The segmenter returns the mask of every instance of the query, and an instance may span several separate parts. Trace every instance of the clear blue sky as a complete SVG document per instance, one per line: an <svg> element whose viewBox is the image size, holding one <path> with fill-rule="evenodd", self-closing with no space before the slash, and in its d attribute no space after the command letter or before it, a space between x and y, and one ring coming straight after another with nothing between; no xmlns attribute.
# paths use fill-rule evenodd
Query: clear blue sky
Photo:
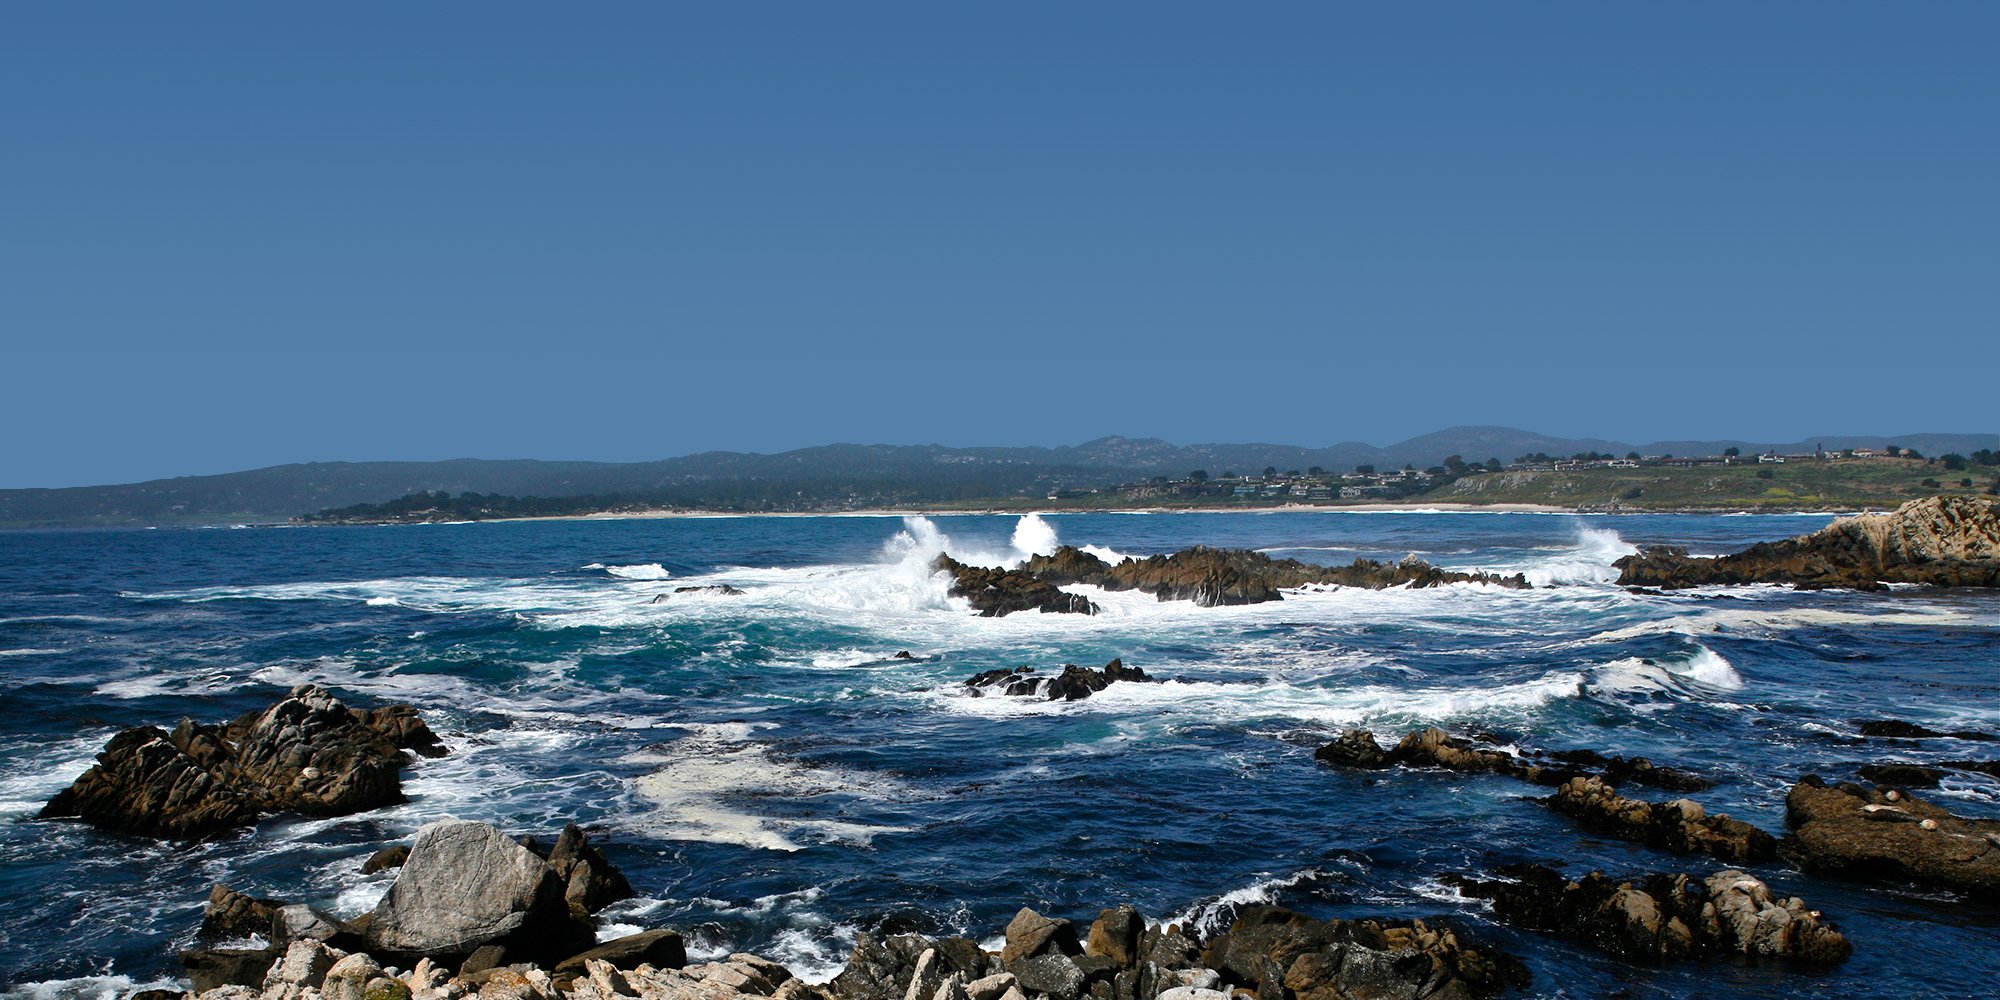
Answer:
<svg viewBox="0 0 2000 1000"><path fill-rule="evenodd" d="M18 4L0 10L0 488L118 482L310 460L524 457L640 460L712 449L771 451L822 443L1061 444L1114 433L1176 441L1389 442L1458 423L1627 440L2000 430L2000 4L1518 4Z"/></svg>

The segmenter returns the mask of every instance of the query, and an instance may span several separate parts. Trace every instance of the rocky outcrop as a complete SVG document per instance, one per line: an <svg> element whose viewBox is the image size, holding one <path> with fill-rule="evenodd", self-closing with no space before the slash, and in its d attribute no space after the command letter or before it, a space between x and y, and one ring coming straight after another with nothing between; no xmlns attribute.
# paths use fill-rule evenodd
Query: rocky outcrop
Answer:
<svg viewBox="0 0 2000 1000"><path fill-rule="evenodd" d="M1452 735L1434 727L1408 733L1395 747L1385 750L1369 730L1353 729L1315 751L1315 759L1331 766L1376 770L1394 767L1434 767L1462 773L1495 773L1542 786L1559 786L1579 777L1595 777L1610 785L1632 783L1683 791L1696 791L1712 787L1714 783L1688 771L1655 765L1646 758L1607 757L1589 750L1549 752L1524 751L1517 754Z"/></svg>
<svg viewBox="0 0 2000 1000"><path fill-rule="evenodd" d="M986 671L969 678L965 683L969 693L976 697L992 691L1008 696L1073 701L1088 697L1118 681L1141 682L1154 680L1140 668L1125 666L1120 658L1114 658L1103 668L1096 670L1065 664L1060 674L1041 674L1031 667L1002 668Z"/></svg>
<svg viewBox="0 0 2000 1000"><path fill-rule="evenodd" d="M1729 863L1757 863L1776 859L1776 840L1770 834L1725 814L1709 816L1700 804L1685 798L1659 804L1624 797L1596 776L1568 780L1543 802L1552 810L1573 819L1588 830L1682 854L1707 854Z"/></svg>
<svg viewBox="0 0 2000 1000"><path fill-rule="evenodd" d="M1620 585L1671 589L1725 584L1788 583L1801 589L1848 588L1876 591L1891 583L2000 587L2000 501L1962 496L1939 496L1906 502L1893 512L1841 518L1819 531L1777 542L1760 543L1736 554L1714 558L1694 558L1678 547L1655 547L1617 561Z"/></svg>
<svg viewBox="0 0 2000 1000"><path fill-rule="evenodd" d="M1844 935L1797 897L1779 899L1764 883L1738 870L1722 871L1703 880L1680 874L1652 874L1620 882L1595 871L1574 881L1543 865L1504 865L1493 880L1446 877L1466 895L1493 900L1493 916L1504 923L1574 941L1637 964L1658 964L1713 955L1730 955L1811 963L1836 963L1847 959L1853 950Z"/></svg>
<svg viewBox="0 0 2000 1000"><path fill-rule="evenodd" d="M1527 986L1527 969L1509 955L1465 942L1452 928L1428 926L1424 921L1316 920L1277 906L1253 906L1243 910L1228 931L1211 941L1203 953L1206 966L1219 972L1226 986L1254 991L1261 1000L1346 1000L1351 997L1459 1000L1496 995L1508 986Z"/></svg>
<svg viewBox="0 0 2000 1000"><path fill-rule="evenodd" d="M1259 552L1197 546L1171 554L1123 560L1114 566L1073 546L1060 546L1053 554L1034 556L1017 569L972 567L940 554L934 568L953 574L952 595L966 598L982 616L1000 616L1017 611L1095 613L1096 609L1087 599L1058 588L1081 584L1113 591L1137 590L1155 595L1158 600L1190 600L1201 606L1240 605L1282 600L1282 589L1318 585L1347 586L1377 589L1399 586L1424 587L1467 582L1527 589L1525 577L1442 570L1414 558L1391 564L1362 559L1343 567L1323 567L1289 559L1275 560Z"/></svg>
<svg viewBox="0 0 2000 1000"><path fill-rule="evenodd" d="M43 808L41 818L74 818L121 833L193 839L252 822L268 811L323 816L348 814L403 802L399 772L410 762L406 749L436 757L446 750L409 705L397 705L371 710L349 709L323 689L307 683L264 712L249 714L221 728L183 719L171 733L150 726L126 730L109 741L93 766Z"/></svg>
<svg viewBox="0 0 2000 1000"><path fill-rule="evenodd" d="M998 617L1020 611L1035 610L1045 613L1096 613L1096 607L1084 597L1061 591L1056 584L1041 580L1020 569L981 568L967 565L941 554L933 565L935 569L953 574L953 583L949 591L952 596L965 598L982 617Z"/></svg>
<svg viewBox="0 0 2000 1000"><path fill-rule="evenodd" d="M1362 559L1343 567L1322 567L1291 559L1275 560L1260 552L1195 546L1172 554L1122 560L1115 566L1072 546L1061 546L1051 555L1031 557L1019 570L1055 586L1086 584L1114 591L1137 590L1155 595L1160 600L1190 600L1201 606L1242 605L1282 599L1281 589L1315 585L1332 585L1383 589L1395 586L1429 587L1465 581L1526 589L1528 585L1523 576L1504 577L1483 573L1468 574L1442 570L1416 559L1391 564Z"/></svg>
<svg viewBox="0 0 2000 1000"><path fill-rule="evenodd" d="M1868 879L1912 880L1989 898L2000 895L2000 821L1964 818L1894 788L1869 788L1846 781L1830 785L1816 775L1808 775L1792 788L1786 798L1787 822L1792 831L1783 844L1785 855L1810 872Z"/></svg>

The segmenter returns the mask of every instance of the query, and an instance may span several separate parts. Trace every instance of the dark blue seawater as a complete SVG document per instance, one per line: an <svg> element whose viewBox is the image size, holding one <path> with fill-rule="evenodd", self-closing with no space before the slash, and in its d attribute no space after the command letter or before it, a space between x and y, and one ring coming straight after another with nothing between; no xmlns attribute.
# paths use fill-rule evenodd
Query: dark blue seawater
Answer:
<svg viewBox="0 0 2000 1000"><path fill-rule="evenodd" d="M614 908L608 935L665 924L691 929L699 954L756 949L819 979L837 970L856 931L896 917L934 932L993 937L1021 904L1084 920L1114 902L1211 928L1241 902L1275 900L1321 916L1450 917L1526 959L1539 996L1992 996L2000 963L2000 912L1932 890L1815 880L1775 865L1756 874L1828 913L1856 944L1854 959L1830 972L1794 972L1716 961L1640 970L1495 924L1436 878L1525 859L1617 873L1718 867L1580 833L1522 797L1540 792L1496 776L1343 774L1314 765L1311 750L1346 727L1364 724L1390 740L1425 724L1494 732L1528 746L1642 754L1721 778L1703 803L1782 833L1784 789L1804 772L1849 777L1860 762L1991 755L1990 744L1851 745L1855 719L1891 716L1952 728L2000 729L2000 595L1907 588L1880 595L1759 588L1649 598L1611 587L1608 563L1636 543L1670 541L1711 553L1819 527L1825 517L1286 513L897 518L717 518L388 527L0 534L0 988L39 998L106 996L175 977L212 882L355 914L368 910L393 875L360 876L366 854L446 815L547 835L571 820L602 830L642 898ZM282 819L193 847L130 839L31 818L121 726L234 718L310 680L356 703L415 702L454 750L407 773L408 805L332 820ZM1447 567L1522 570L1547 588L1316 592L1254 607L1205 609L1128 594L1097 595L1103 615L971 617L927 568L937 551L998 563L1059 540L1136 555L1202 542L1333 563L1416 554ZM993 666L1100 664L1114 656L1171 680L1061 705L964 696L957 681ZM2000 814L2000 783L1953 777L1936 797L1966 814ZM654 595L713 582L743 588L740 595Z"/></svg>

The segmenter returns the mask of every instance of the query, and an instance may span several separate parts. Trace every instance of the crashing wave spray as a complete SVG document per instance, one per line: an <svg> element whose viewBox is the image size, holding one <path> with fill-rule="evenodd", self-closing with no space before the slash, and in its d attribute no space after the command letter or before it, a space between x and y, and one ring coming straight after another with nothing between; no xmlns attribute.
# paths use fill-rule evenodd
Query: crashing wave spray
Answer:
<svg viewBox="0 0 2000 1000"><path fill-rule="evenodd" d="M1620 558L1638 553L1638 547L1626 541L1611 529L1579 526L1575 547L1561 555L1524 570L1525 577L1536 587L1544 587L1554 584L1615 583L1621 574L1613 564Z"/></svg>

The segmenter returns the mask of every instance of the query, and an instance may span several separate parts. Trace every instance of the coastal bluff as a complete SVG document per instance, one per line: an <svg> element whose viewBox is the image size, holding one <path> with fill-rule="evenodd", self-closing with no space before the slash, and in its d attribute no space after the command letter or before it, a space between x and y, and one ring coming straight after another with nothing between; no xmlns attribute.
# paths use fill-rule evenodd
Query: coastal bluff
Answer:
<svg viewBox="0 0 2000 1000"><path fill-rule="evenodd" d="M2000 501L1966 496L1935 496L1907 502L1894 511L1840 518L1819 531L1779 541L1759 543L1737 553L1711 558L1689 556L1683 547L1655 546L1617 561L1620 585L1672 589L1719 585L1786 583L1800 589L1848 588L1858 590L1881 590L1894 583L1966 587L2000 587Z"/></svg>

